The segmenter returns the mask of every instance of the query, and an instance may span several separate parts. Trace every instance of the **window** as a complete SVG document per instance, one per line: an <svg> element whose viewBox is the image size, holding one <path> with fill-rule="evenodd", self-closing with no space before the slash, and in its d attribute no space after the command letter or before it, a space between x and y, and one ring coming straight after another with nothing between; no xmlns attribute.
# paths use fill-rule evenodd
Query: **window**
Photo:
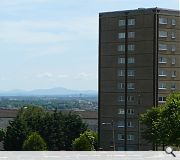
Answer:
<svg viewBox="0 0 180 160"><path fill-rule="evenodd" d="M176 71L172 71L171 73L171 77L174 77L172 78L176 77Z"/></svg>
<svg viewBox="0 0 180 160"><path fill-rule="evenodd" d="M161 82L159 84L159 89L166 89L166 84Z"/></svg>
<svg viewBox="0 0 180 160"><path fill-rule="evenodd" d="M172 32L171 34L171 38L174 39L176 38L175 32Z"/></svg>
<svg viewBox="0 0 180 160"><path fill-rule="evenodd" d="M127 136L127 140L133 141L134 139L134 135L132 134L128 134Z"/></svg>
<svg viewBox="0 0 180 160"><path fill-rule="evenodd" d="M124 134L118 134L118 140L124 140L125 136L124 138Z"/></svg>
<svg viewBox="0 0 180 160"><path fill-rule="evenodd" d="M135 98L134 96L127 96L127 101L130 102L134 102Z"/></svg>
<svg viewBox="0 0 180 160"><path fill-rule="evenodd" d="M119 102L123 102L125 100L124 96L119 96L118 100Z"/></svg>
<svg viewBox="0 0 180 160"><path fill-rule="evenodd" d="M127 114L132 115L134 114L134 109L127 109Z"/></svg>
<svg viewBox="0 0 180 160"><path fill-rule="evenodd" d="M125 37L125 33L119 33L118 36L119 39L124 39Z"/></svg>
<svg viewBox="0 0 180 160"><path fill-rule="evenodd" d="M174 19L172 19L171 22L172 25L176 25L176 20Z"/></svg>
<svg viewBox="0 0 180 160"><path fill-rule="evenodd" d="M159 31L159 37L162 37L163 38L168 36L168 33L165 31Z"/></svg>
<svg viewBox="0 0 180 160"><path fill-rule="evenodd" d="M128 25L130 26L135 25L135 19L128 19Z"/></svg>
<svg viewBox="0 0 180 160"><path fill-rule="evenodd" d="M171 51L174 52L176 51L176 46L174 45L171 46Z"/></svg>
<svg viewBox="0 0 180 160"><path fill-rule="evenodd" d="M172 57L171 61L172 60L171 64L175 64L176 62L176 58L175 57Z"/></svg>
<svg viewBox="0 0 180 160"><path fill-rule="evenodd" d="M161 96L158 98L158 102L160 102L161 103L166 101L166 97Z"/></svg>
<svg viewBox="0 0 180 160"><path fill-rule="evenodd" d="M125 26L125 20L119 20L119 24L120 28L121 26Z"/></svg>
<svg viewBox="0 0 180 160"><path fill-rule="evenodd" d="M134 44L130 44L129 46L128 44L128 51L134 51L135 49L135 45Z"/></svg>
<svg viewBox="0 0 180 160"><path fill-rule="evenodd" d="M130 57L129 59L128 57L128 64L134 64L135 62L135 61L134 57Z"/></svg>
<svg viewBox="0 0 180 160"><path fill-rule="evenodd" d="M127 73L128 77L135 76L135 70L128 70Z"/></svg>
<svg viewBox="0 0 180 160"><path fill-rule="evenodd" d="M174 90L176 89L176 84L174 83L172 84L171 85L171 89Z"/></svg>
<svg viewBox="0 0 180 160"><path fill-rule="evenodd" d="M118 74L117 72L118 78L120 76L124 76L125 75L125 71L123 70L118 70Z"/></svg>
<svg viewBox="0 0 180 160"><path fill-rule="evenodd" d="M118 145L117 150L118 151L124 151L124 147L119 147Z"/></svg>
<svg viewBox="0 0 180 160"><path fill-rule="evenodd" d="M132 134L127 134L127 140L133 141L134 139L134 135ZM124 134L118 134L118 140L124 140L125 138Z"/></svg>
<svg viewBox="0 0 180 160"><path fill-rule="evenodd" d="M133 127L133 123L130 121L127 122L127 127Z"/></svg>
<svg viewBox="0 0 180 160"><path fill-rule="evenodd" d="M127 88L131 90L131 89L135 89L135 83L128 83L127 86Z"/></svg>
<svg viewBox="0 0 180 160"><path fill-rule="evenodd" d="M120 128L124 127L124 121L118 121L117 127Z"/></svg>
<svg viewBox="0 0 180 160"><path fill-rule="evenodd" d="M167 63L167 59L164 57L159 57L159 62L160 64L164 64Z"/></svg>
<svg viewBox="0 0 180 160"><path fill-rule="evenodd" d="M117 50L121 52L124 52L125 50L125 45L118 45L118 46Z"/></svg>
<svg viewBox="0 0 180 160"><path fill-rule="evenodd" d="M128 32L128 38L135 38L135 32Z"/></svg>
<svg viewBox="0 0 180 160"><path fill-rule="evenodd" d="M122 58L118 57L118 64L125 64L125 58Z"/></svg>
<svg viewBox="0 0 180 160"><path fill-rule="evenodd" d="M168 19L166 18L160 17L159 20L159 24L167 24L168 23Z"/></svg>
<svg viewBox="0 0 180 160"><path fill-rule="evenodd" d="M124 115L124 113L125 113L123 108L121 108L118 110L118 114L120 114Z"/></svg>
<svg viewBox="0 0 180 160"><path fill-rule="evenodd" d="M125 88L125 84L123 83L118 83L118 87L117 85L118 89L124 89Z"/></svg>
<svg viewBox="0 0 180 160"><path fill-rule="evenodd" d="M159 44L159 50L167 50L168 49L166 44Z"/></svg>
<svg viewBox="0 0 180 160"><path fill-rule="evenodd" d="M160 70L159 71L159 76L162 77L167 76L166 71L162 69Z"/></svg>

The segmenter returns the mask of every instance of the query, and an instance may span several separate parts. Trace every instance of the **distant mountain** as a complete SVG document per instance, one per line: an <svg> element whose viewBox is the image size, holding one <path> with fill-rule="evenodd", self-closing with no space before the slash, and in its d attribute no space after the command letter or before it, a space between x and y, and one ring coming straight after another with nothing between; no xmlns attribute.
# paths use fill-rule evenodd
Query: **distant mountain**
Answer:
<svg viewBox="0 0 180 160"><path fill-rule="evenodd" d="M20 90L16 89L18 90L4 91L0 91L0 96L50 96L67 95L80 95L78 94L87 95L97 95L97 91L93 90L73 90L61 87L55 87L57 88L43 89L39 89L28 91L24 90Z"/></svg>

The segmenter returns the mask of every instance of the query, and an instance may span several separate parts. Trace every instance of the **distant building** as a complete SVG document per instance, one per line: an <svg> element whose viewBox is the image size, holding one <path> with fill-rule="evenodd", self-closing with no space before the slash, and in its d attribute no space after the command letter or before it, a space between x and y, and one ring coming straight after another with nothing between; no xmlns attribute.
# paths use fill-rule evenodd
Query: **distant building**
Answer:
<svg viewBox="0 0 180 160"><path fill-rule="evenodd" d="M100 13L99 18L99 137L100 147L104 150L148 150L152 149L152 145L144 141L141 136L143 129L138 120L138 116L152 106L157 106L164 103L169 93L176 91L180 91L180 10L174 10L155 8L146 9L141 8L136 10L132 10L111 12Z"/></svg>

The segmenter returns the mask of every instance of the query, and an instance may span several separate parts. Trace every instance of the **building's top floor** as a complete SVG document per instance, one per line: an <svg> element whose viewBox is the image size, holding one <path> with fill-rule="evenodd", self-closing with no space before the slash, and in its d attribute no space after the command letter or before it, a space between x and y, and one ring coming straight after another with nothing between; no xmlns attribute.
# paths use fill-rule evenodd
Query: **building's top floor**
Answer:
<svg viewBox="0 0 180 160"><path fill-rule="evenodd" d="M157 8L140 8L133 10L127 10L119 11L107 12L103 12L98 15L101 17L114 17L118 16L133 15L151 14L158 13L156 14L169 15L176 16L180 16L180 10L167 9L159 8L155 7Z"/></svg>

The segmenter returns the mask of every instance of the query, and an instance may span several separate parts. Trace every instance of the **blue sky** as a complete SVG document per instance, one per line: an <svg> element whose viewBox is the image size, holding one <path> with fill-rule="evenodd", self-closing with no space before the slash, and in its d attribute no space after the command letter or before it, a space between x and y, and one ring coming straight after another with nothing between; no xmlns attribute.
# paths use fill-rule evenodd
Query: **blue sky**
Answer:
<svg viewBox="0 0 180 160"><path fill-rule="evenodd" d="M0 72L0 90L23 89L32 90L30 89L45 88L50 88L60 86L72 89L97 89L98 69L98 16L99 12L120 10L154 7L168 8L175 9L179 9L179 0L0 0Z"/></svg>

